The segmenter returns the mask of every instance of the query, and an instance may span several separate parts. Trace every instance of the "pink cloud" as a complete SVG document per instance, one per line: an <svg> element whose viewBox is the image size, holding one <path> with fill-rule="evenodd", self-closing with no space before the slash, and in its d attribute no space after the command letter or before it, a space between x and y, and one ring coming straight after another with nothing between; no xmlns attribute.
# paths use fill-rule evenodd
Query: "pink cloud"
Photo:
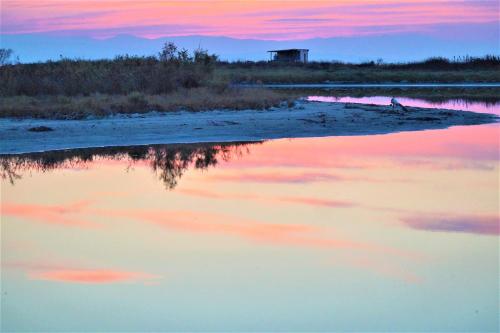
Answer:
<svg viewBox="0 0 500 333"><path fill-rule="evenodd" d="M347 207L351 207L356 205L350 202L325 199L305 197L279 197L274 199L280 202L296 203L313 206L336 207L336 208Z"/></svg>
<svg viewBox="0 0 500 333"><path fill-rule="evenodd" d="M2 32L7 33L21 33L71 31L76 34L85 33L95 37L103 37L124 32L149 37L156 37L188 34L220 35L241 38L294 39L356 35L400 31L424 31L433 25L451 23L458 24L477 23L498 21L498 3L493 0L474 1L470 0L459 1L373 0L327 1L316 0L306 1L289 1L283 0L261 1L246 0L240 1L209 0L203 1L128 1L124 0L91 2L82 0L69 1L55 0L3 0L2 5Z"/></svg>
<svg viewBox="0 0 500 333"><path fill-rule="evenodd" d="M238 194L234 193L230 194L216 192L214 191L200 189L184 188L179 188L174 191L176 192L185 195L210 199L231 200L231 199L242 200L255 200L259 198L258 196L250 194Z"/></svg>
<svg viewBox="0 0 500 333"><path fill-rule="evenodd" d="M372 254L376 253L401 257L412 260L421 260L421 255L388 246L359 241L341 235L330 228L326 229L319 226L307 224L277 223L268 223L234 215L199 211L116 209L89 207L85 201L72 204L46 207L37 205L23 206L19 213L15 206L8 206L10 214L15 214L39 219L44 222L52 222L53 214L63 214L75 211L79 211L100 216L134 220L149 223L169 230L190 233L225 236L261 244L279 246L290 246L308 249L329 250L345 250ZM14 268L27 270L29 278L42 280L77 283L106 283L143 281L149 283L159 277L147 273L117 270L108 268L100 269L75 267L71 265L56 265L15 263L6 265ZM312 205L335 206L344 207L345 203L326 200L297 197L280 197L274 200ZM56 223L73 226L75 222L64 220ZM207 191L200 195L211 195ZM42 216L37 216L38 212L42 212Z"/></svg>
<svg viewBox="0 0 500 333"><path fill-rule="evenodd" d="M336 237L324 237L324 228L306 224L286 224L266 223L235 216L215 213L188 211L178 211L102 210L101 215L132 219L144 222L148 222L170 230L174 230L182 232L223 235L231 237L235 237L249 241L273 245L284 245L322 249L345 249L383 253L413 259L422 259L419 254L386 246L361 242L337 235Z"/></svg>
<svg viewBox="0 0 500 333"><path fill-rule="evenodd" d="M346 258L333 261L334 264L341 263L345 264L349 266L371 272L378 275L402 281L411 284L419 284L425 281L424 279L411 271L411 270L402 268L402 267L390 262L385 258L379 258L372 256L369 257L364 255L350 255Z"/></svg>
<svg viewBox="0 0 500 333"><path fill-rule="evenodd" d="M50 205L28 204L2 203L1 210L1 216L11 216L26 219L32 221L36 221L49 224L57 224L69 226L90 227L95 227L100 226L93 222L87 221L76 216L74 216L82 212L92 203L89 201L81 201L64 205Z"/></svg>
<svg viewBox="0 0 500 333"><path fill-rule="evenodd" d="M240 237L252 240L264 238L281 238L296 233L310 232L315 230L314 226L295 224L280 224L264 223L252 220L229 215L215 213L186 211L153 211L149 210L145 211L135 210L104 210L100 212L105 215L135 219L141 221L146 221L160 226L166 228L180 231L196 233L214 233Z"/></svg>
<svg viewBox="0 0 500 333"><path fill-rule="evenodd" d="M372 182L384 182L385 180L370 177L338 175L325 172L297 172L286 170L257 172L240 170L237 172L230 172L229 170L225 170L224 174L212 174L205 177L206 180L213 181L244 182L267 183L295 183L300 184L304 183L323 182L349 181ZM409 179L392 179L391 181L405 182L409 181Z"/></svg>
<svg viewBox="0 0 500 333"><path fill-rule="evenodd" d="M275 172L240 172L236 174L227 173L216 175L209 175L207 178L211 180L224 181L248 182L271 183L304 183L326 181L335 181L344 180L346 179L332 174L324 173L310 172L292 173L288 173L273 171Z"/></svg>
<svg viewBox="0 0 500 333"><path fill-rule="evenodd" d="M224 200L250 200L260 202L267 204L273 204L278 203L288 204L292 203L313 206L317 206L343 208L355 206L355 204L351 202L318 198L310 197L282 196L267 196L251 194L223 193L205 190L195 189L177 189L177 193L181 193L181 194L209 199Z"/></svg>

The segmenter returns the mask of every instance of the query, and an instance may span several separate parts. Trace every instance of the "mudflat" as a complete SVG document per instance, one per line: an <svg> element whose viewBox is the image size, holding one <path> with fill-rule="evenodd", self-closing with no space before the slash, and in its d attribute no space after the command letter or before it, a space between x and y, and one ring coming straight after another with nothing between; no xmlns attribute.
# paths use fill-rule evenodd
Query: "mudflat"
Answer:
<svg viewBox="0 0 500 333"><path fill-rule="evenodd" d="M0 119L0 154L14 154L77 148L179 143L249 141L284 138L364 135L383 134L395 132L446 128L451 126L484 124L498 121L497 115L443 109L407 107L407 111L384 106L366 104L310 102L301 100L292 107L283 106L264 110L215 110L203 112L174 112L119 115L103 118L90 118L79 120L18 119L7 118Z"/></svg>

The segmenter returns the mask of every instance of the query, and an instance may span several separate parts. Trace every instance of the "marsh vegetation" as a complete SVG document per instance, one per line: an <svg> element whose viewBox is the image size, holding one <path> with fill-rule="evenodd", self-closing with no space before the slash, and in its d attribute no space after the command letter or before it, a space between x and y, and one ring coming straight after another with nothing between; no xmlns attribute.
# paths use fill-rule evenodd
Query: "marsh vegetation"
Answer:
<svg viewBox="0 0 500 333"><path fill-rule="evenodd" d="M226 81L250 83L274 83L287 84L310 83L439 83L457 83L472 82L477 83L500 82L500 56L486 56L479 58L468 57L452 60L441 58L431 58L420 62L398 63L393 64L385 63L381 60L355 64L339 62L311 62L306 64L298 63L260 62L218 62L216 75L220 81Z"/></svg>
<svg viewBox="0 0 500 333"><path fill-rule="evenodd" d="M59 61L28 64L6 64L0 67L0 108L2 117L28 117L74 119L84 118L88 116L104 116L117 113L142 113L152 111L171 111L184 110L195 111L215 109L263 109L276 105L289 98L277 92L263 89L247 90L231 86L229 82L217 81L215 74L218 57L198 48L191 56L186 49L178 50L173 43L167 43L157 57L120 56L112 60L91 61L63 59Z"/></svg>
<svg viewBox="0 0 500 333"><path fill-rule="evenodd" d="M245 109L265 109L279 104L284 101L292 104L295 94L274 91L267 89L254 89L228 88L220 90L212 87L199 87L190 89L179 89L167 94L147 94L139 92L132 92L128 94L106 94L96 93L88 95L67 96L63 95L21 96L0 97L0 116L21 118L26 117L58 119L82 119L90 116L97 117L102 117L115 114L145 113L151 111L198 111L220 109L240 110Z"/></svg>
<svg viewBox="0 0 500 333"><path fill-rule="evenodd" d="M386 64L380 61L357 64L349 64L337 62L313 62L305 64L266 62L223 62L206 50L199 49L190 54L186 49L178 49L173 43L167 43L158 55L149 57L119 56L112 60L98 60L94 61L64 59L42 63L14 64L8 59L11 52L4 50L0 72L0 117L25 117L71 119L81 119L90 116L101 117L118 113L143 113L151 111L176 111L181 110L196 111L218 109L264 109L284 103L290 104L301 95L295 90L280 91L261 88L244 89L240 83L315 83L328 82L351 83L365 83L458 82L500 82L500 57L492 56L462 59L455 61L439 58L430 59L423 62L400 64Z"/></svg>

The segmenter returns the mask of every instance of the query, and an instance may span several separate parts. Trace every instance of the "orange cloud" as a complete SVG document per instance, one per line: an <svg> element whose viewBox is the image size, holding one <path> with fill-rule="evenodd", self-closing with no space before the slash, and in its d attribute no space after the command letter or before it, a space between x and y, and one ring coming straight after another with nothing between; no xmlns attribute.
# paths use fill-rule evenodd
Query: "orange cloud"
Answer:
<svg viewBox="0 0 500 333"><path fill-rule="evenodd" d="M132 282L143 282L146 284L153 284L162 276L142 272L111 269L108 268L102 269L76 267L76 265L67 262L63 264L50 262L26 262L20 261L18 262L3 262L1 267L19 270L26 272L27 277L34 280L42 280L59 282L82 283L94 284L105 283Z"/></svg>
<svg viewBox="0 0 500 333"><path fill-rule="evenodd" d="M90 284L114 283L121 282L132 282L152 280L160 278L159 276L144 273L108 270L100 270L65 269L61 270L53 270L38 272L32 272L28 274L29 278L39 280L43 280L59 282L81 283Z"/></svg>

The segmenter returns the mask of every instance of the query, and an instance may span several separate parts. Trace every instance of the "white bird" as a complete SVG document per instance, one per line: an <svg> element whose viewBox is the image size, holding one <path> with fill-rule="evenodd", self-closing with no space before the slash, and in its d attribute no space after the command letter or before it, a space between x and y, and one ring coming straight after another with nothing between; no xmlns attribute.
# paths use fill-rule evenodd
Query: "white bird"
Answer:
<svg viewBox="0 0 500 333"><path fill-rule="evenodd" d="M394 110L395 107L399 107L405 111L407 111L409 110L393 97L391 100L391 105Z"/></svg>

